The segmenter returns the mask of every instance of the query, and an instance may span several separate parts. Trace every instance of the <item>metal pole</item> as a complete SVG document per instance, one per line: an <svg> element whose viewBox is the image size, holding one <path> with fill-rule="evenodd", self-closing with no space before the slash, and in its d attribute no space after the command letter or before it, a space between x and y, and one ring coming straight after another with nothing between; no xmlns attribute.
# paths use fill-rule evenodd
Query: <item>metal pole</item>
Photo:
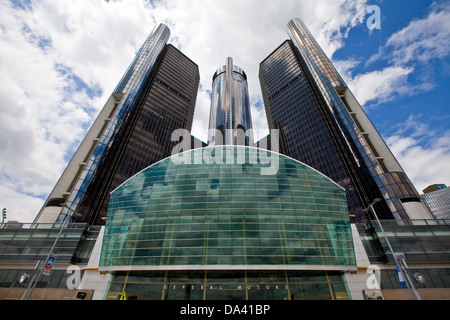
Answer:
<svg viewBox="0 0 450 320"><path fill-rule="evenodd" d="M418 300L421 300L421 298L415 288L412 280L411 279L407 270L407 267L405 259L403 258L401 262L401 266L403 267L404 273L405 274L407 279L411 285L412 288L414 292L417 297Z"/></svg>
<svg viewBox="0 0 450 320"><path fill-rule="evenodd" d="M415 298L411 291L411 286L414 293L415 295L417 300L421 300L421 299L409 277L409 275L405 276L405 272L407 274L403 269L403 265L399 264L396 255L393 250L387 236L373 207L373 203L375 203L375 201L369 205L369 206L376 219L379 226L382 232L388 246L395 261L396 265L397 266L398 266L401 273L403 277L406 281L405 282L414 300L414 298Z"/></svg>
<svg viewBox="0 0 450 320"><path fill-rule="evenodd" d="M57 242L59 239L63 229L65 228L61 225L59 232L54 242L46 259L40 268L35 281L27 298L27 300L29 300L35 288L37 283L40 279L42 275L45 265L49 259L52 254Z"/></svg>
<svg viewBox="0 0 450 320"><path fill-rule="evenodd" d="M30 281L27 286L26 291L25 289L23 296L22 294L21 300L24 300L26 296L28 291L33 283L37 275L37 271L41 262L42 261L38 260L35 267L33 271L33 275L30 280Z"/></svg>

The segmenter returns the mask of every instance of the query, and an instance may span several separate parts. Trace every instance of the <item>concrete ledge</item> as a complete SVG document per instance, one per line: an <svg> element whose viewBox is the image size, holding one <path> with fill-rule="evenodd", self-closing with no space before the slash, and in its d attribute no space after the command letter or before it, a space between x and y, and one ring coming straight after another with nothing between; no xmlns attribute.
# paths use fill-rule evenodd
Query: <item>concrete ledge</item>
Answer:
<svg viewBox="0 0 450 320"><path fill-rule="evenodd" d="M75 290L56 288L35 288L32 293L30 300L92 300L94 290L88 290L90 289L82 290ZM24 288L0 288L0 300L20 300L25 290ZM83 299L77 298L77 294L81 292L85 294Z"/></svg>
<svg viewBox="0 0 450 320"><path fill-rule="evenodd" d="M422 300L450 300L450 288L434 288L432 289L416 289ZM413 300L413 299L408 289L383 289L381 290L384 300Z"/></svg>
<svg viewBox="0 0 450 320"><path fill-rule="evenodd" d="M338 271L349 272L358 270L356 266L322 265L167 265L159 266L141 265L143 266L134 265L132 266L119 266L99 267L98 271L104 272L127 271L153 271L176 270L289 270L308 270L331 271Z"/></svg>

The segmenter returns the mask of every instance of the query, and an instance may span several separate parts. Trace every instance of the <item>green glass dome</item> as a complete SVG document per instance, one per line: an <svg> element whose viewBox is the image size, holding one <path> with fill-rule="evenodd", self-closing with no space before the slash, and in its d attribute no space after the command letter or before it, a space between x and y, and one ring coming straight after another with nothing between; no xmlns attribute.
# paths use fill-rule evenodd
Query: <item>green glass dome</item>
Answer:
<svg viewBox="0 0 450 320"><path fill-rule="evenodd" d="M281 266L295 268L301 266L356 266L344 189L322 174L300 162L277 153L251 147L237 146L218 146L191 150L165 159L145 169L128 180L111 194L100 264L105 269L111 267L126 270L195 269L212 269L273 268ZM270 164L273 170L267 170Z"/></svg>

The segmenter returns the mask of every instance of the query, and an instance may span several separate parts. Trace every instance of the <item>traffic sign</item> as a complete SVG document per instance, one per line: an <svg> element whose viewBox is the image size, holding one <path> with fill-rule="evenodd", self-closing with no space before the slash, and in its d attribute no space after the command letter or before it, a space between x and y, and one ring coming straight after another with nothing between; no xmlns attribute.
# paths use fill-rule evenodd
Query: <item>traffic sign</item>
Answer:
<svg viewBox="0 0 450 320"><path fill-rule="evenodd" d="M57 256L53 254L50 254L48 258L46 263L45 264L44 268L42 273L45 275L49 275L51 270L53 266Z"/></svg>

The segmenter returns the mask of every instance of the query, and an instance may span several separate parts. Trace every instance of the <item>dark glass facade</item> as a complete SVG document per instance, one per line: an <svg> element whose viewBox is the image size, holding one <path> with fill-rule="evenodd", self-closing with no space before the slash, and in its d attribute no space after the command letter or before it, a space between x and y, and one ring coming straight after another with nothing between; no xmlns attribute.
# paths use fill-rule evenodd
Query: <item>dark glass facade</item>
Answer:
<svg viewBox="0 0 450 320"><path fill-rule="evenodd" d="M408 270L409 276L413 279L415 288L418 289L435 289L450 288L450 268L422 268L410 265ZM381 282L380 287L383 289L404 289L404 286L399 285L397 270L381 270L381 274L380 276Z"/></svg>
<svg viewBox="0 0 450 320"><path fill-rule="evenodd" d="M295 53L295 47L291 41L286 41L260 64L260 78L266 109L270 129L280 129L280 152L307 164L322 172L346 189L349 213L356 216L365 208L362 199L368 197L360 187L361 183L353 168L352 155L345 149L346 141L339 135L333 121L328 114L324 103Z"/></svg>
<svg viewBox="0 0 450 320"><path fill-rule="evenodd" d="M0 262L19 262L24 263L29 262L33 263L39 260L44 261L55 243L53 253L57 255L58 263L87 263L101 227L96 227L86 228L86 224L78 223L64 225L58 224L4 224L4 228L0 228ZM57 237L62 227L61 235Z"/></svg>
<svg viewBox="0 0 450 320"><path fill-rule="evenodd" d="M123 132L127 130L129 120L128 119L137 113L137 102L149 79L156 69L155 65L163 50L170 36L170 31L168 27L162 24L158 24L152 31L136 55L124 76L119 83L112 95L115 100L114 107L111 112L106 118L96 120L104 121L104 125L95 140L96 140L81 166L73 183L60 200L60 202L65 204L58 219L58 222L68 222L72 221L74 214L83 216L82 221L95 219L96 224L98 219L91 217L96 215L91 208L84 208L80 207L80 201L86 201L86 193L91 191L92 187L99 178L99 175L104 174L106 163L110 162L105 159L108 154L117 152L117 140L123 140Z"/></svg>
<svg viewBox="0 0 450 320"><path fill-rule="evenodd" d="M108 208L109 193L130 177L150 165L170 155L173 148L179 142L171 141L172 132L180 128L191 129L193 115L199 81L198 66L190 60L173 46L169 44L163 50L156 61L152 71L145 81L144 87L134 105L133 110L104 155L79 202L77 212L82 216L75 219L92 224L103 224L102 218L106 217Z"/></svg>
<svg viewBox="0 0 450 320"><path fill-rule="evenodd" d="M435 219L423 220L419 219L409 220L404 219L400 221L394 220L384 220L380 221L394 253L402 255L408 264L407 272L413 282L416 289L435 289L450 288L450 269L447 265L450 261L450 219ZM356 224L361 239L371 264L381 265L393 265L395 262L391 251L377 221L371 221L366 224ZM380 289L406 289L405 285L400 285L396 268L380 268Z"/></svg>
<svg viewBox="0 0 450 320"><path fill-rule="evenodd" d="M428 192L422 195L423 200L432 213L435 218L440 219L450 219L450 188L444 185L440 185L440 189L430 192Z"/></svg>
<svg viewBox="0 0 450 320"><path fill-rule="evenodd" d="M129 118L127 124L114 144L98 172L96 178L87 190L86 195L80 203L79 212L83 214L83 218L95 224L102 224L101 218L107 215L109 196L110 192L136 173L156 162L170 155L173 148L179 142L171 141L171 136L174 131L180 128L191 129L194 110L199 81L198 66L170 44L164 49L155 65L155 72L151 74L133 112Z"/></svg>
<svg viewBox="0 0 450 320"><path fill-rule="evenodd" d="M118 272L114 274L106 299L115 300L122 292L127 292L127 299L144 300L349 300L347 287L341 272L325 271L266 271L238 270L234 271L144 271Z"/></svg>
<svg viewBox="0 0 450 320"><path fill-rule="evenodd" d="M416 219L414 220L403 220L399 221L393 220L380 220L394 252L404 254L406 260L411 263L442 262L442 263L450 261L450 220L439 219L425 220ZM394 261L393 257L379 226L375 220L367 224L357 224L359 232L369 258L372 263L388 263Z"/></svg>
<svg viewBox="0 0 450 320"><path fill-rule="evenodd" d="M418 193L374 127L312 35L301 20L293 19L288 23L287 31L291 39L286 41L260 64L260 80L269 127L269 129L279 129L280 143L280 151L311 166L324 173L345 188L347 192L348 208L354 222L367 222L371 217L362 211L375 199L384 199L374 206L380 219L409 219L407 208L414 217L427 218L432 217L421 201Z"/></svg>
<svg viewBox="0 0 450 320"><path fill-rule="evenodd" d="M0 288L26 288L27 284L18 282L24 273L28 275L33 275L36 270L30 269L0 269ZM70 280L71 273L64 270L52 270L50 275L40 278L36 284L36 288L57 289L55 288L66 289L67 287L67 281ZM82 276L85 271L80 271L80 276Z"/></svg>

